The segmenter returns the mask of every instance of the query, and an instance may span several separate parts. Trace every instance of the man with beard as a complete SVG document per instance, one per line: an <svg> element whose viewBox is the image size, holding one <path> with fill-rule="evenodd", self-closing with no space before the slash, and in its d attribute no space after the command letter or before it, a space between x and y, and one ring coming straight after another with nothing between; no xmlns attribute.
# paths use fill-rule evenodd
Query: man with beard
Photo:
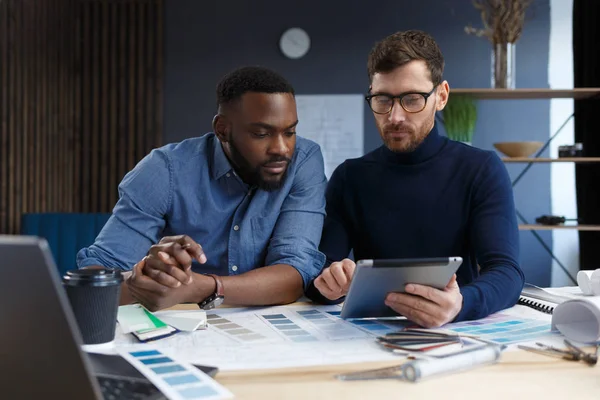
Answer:
<svg viewBox="0 0 600 400"><path fill-rule="evenodd" d="M327 257L326 267L306 292L310 298L325 303L340 302L347 292L356 264L347 257L352 249L355 259L423 258L460 256L464 260L457 273L443 290L416 284L406 284L405 293L388 293L384 303L400 314L424 327L437 327L452 321L482 318L491 313L515 304L523 287L524 276L518 263L519 239L511 183L504 165L494 152L481 150L440 136L435 123L435 113L443 109L449 97L449 85L443 78L444 61L440 49L432 37L420 30L394 33L375 45L368 58L369 92L366 96L384 145L363 157L346 161L335 170L326 190L327 212L320 249Z"/></svg>
<svg viewBox="0 0 600 400"><path fill-rule="evenodd" d="M298 119L293 88L285 79L273 71L260 67L244 67L227 74L217 86L218 113L213 120L213 133L155 149L141 161L124 177L119 187L120 196L112 215L92 245L78 252L78 267L83 268L117 268L128 271L122 287L121 305L137 300L153 311L184 302L197 302L204 308L211 308L223 302L241 305L264 305L290 303L301 296L307 284L318 275L326 258L318 250L325 213L325 179L322 153L317 143L295 136Z"/></svg>

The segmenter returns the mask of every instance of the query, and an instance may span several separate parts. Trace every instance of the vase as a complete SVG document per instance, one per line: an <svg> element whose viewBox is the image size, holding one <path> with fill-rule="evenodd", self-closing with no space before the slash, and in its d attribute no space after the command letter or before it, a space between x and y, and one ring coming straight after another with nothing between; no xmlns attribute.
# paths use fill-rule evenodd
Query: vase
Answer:
<svg viewBox="0 0 600 400"><path fill-rule="evenodd" d="M502 42L493 44L491 62L491 84L492 88L498 88L515 89L515 51L516 47L515 43Z"/></svg>

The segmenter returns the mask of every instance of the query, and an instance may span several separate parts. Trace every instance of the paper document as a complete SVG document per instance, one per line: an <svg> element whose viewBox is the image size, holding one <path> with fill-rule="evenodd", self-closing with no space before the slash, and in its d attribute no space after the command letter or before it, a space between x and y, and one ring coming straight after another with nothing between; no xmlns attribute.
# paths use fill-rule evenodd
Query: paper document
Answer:
<svg viewBox="0 0 600 400"><path fill-rule="evenodd" d="M554 310L552 318L552 327L558 330L568 339L579 342L588 343L600 341L600 296L592 296L569 300L558 305Z"/></svg>
<svg viewBox="0 0 600 400"><path fill-rule="evenodd" d="M567 293L561 293L560 291L542 288L532 285L526 284L521 293L524 296L536 299L542 300L556 304L559 304L571 298L571 295Z"/></svg>
<svg viewBox="0 0 600 400"><path fill-rule="evenodd" d="M347 159L361 157L364 153L364 113L365 101L362 95L354 94L352 95L297 95L296 99L299 123L297 129L298 135L314 141L320 145L323 154L325 166L325 174L328 180L336 167Z"/></svg>
<svg viewBox="0 0 600 400"><path fill-rule="evenodd" d="M180 332L170 337L158 340L151 344L158 349L167 352L182 361L190 363L216 365L223 371L232 370L265 369L350 363L372 361L401 360L398 355L384 349L376 343L375 338L386 333L398 331L411 323L404 319L379 321L365 320L346 321L339 318L341 306L284 306L253 308L228 308L207 311L208 329L189 332ZM120 351L139 344L130 334L125 334L117 327L114 344Z"/></svg>
<svg viewBox="0 0 600 400"><path fill-rule="evenodd" d="M547 288L543 289L547 292L553 295L561 297L567 299L573 299L580 298L586 296L582 291L579 286L566 286L568 287ZM562 300L565 301L567 300Z"/></svg>
<svg viewBox="0 0 600 400"><path fill-rule="evenodd" d="M388 350L376 342L375 338L415 326L412 322L402 318L391 320L344 320L340 318L341 306L298 305L285 306L242 308L226 308L206 311L207 329L187 332L179 332L172 336L154 341L152 345L184 362L217 366L224 371L288 368L376 361L402 361L403 355ZM485 340L505 344L557 337L557 333L550 330L550 316L525 307L514 307L483 319L447 325L443 328L463 335L480 337ZM140 345L131 334L125 334L118 324L114 342L115 348L121 352ZM445 347L444 353L456 351L453 344ZM114 348L95 351L114 354ZM169 311L156 313L161 317ZM463 344L471 344L466 337ZM427 355L443 355L436 352Z"/></svg>

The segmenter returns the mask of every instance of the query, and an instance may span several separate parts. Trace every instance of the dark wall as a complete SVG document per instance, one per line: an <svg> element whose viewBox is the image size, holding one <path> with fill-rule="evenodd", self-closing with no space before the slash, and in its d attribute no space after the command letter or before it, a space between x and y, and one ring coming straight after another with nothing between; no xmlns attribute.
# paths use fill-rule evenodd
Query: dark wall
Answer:
<svg viewBox="0 0 600 400"><path fill-rule="evenodd" d="M393 0L371 2L356 0L332 1L284 1L264 0L252 2L242 0L226 1L166 0L165 32L165 143L203 134L211 129L211 121L215 111L215 87L219 79L228 71L242 65L263 65L277 70L292 82L299 94L347 94L364 93L367 88L366 61L368 53L375 42L398 30L421 29L433 35L439 43L446 58L445 77L452 87L490 87L490 44L484 39L466 35L463 28L470 23L480 27L480 16L469 0L422 0L418 2ZM473 145L493 150L492 143L499 141L526 140L547 140L549 133L549 101L529 100L525 101L480 101L480 114ZM550 22L548 0L537 0L531 17L517 46L517 87L549 87L547 78ZM531 222L536 216L550 213L550 170L548 166L535 165L515 189L516 206ZM529 232L521 232L522 262L528 281L541 285L550 283L551 259ZM311 35L311 50L303 59L289 60L282 55L277 45L283 30L295 26L305 29ZM380 139L373 122L372 113L365 107L365 151L369 151L380 145ZM508 165L509 171L513 177L525 166ZM542 235L551 247L551 235L547 232Z"/></svg>

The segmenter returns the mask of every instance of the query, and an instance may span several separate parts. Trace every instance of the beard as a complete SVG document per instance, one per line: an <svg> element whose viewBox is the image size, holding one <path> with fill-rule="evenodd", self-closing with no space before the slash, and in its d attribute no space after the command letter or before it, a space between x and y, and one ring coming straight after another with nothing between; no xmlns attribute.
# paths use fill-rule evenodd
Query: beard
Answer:
<svg viewBox="0 0 600 400"><path fill-rule="evenodd" d="M431 117L426 119L421 125L417 126L406 124L388 124L380 127L382 138L387 148L394 152L401 153L406 153L414 151L421 145L432 129L435 116L435 113ZM391 134L395 132L402 132L402 138Z"/></svg>
<svg viewBox="0 0 600 400"><path fill-rule="evenodd" d="M242 155L234 141L232 136L229 141L229 146L232 160L231 160L238 170L239 175L243 178L246 183L250 185L255 185L260 189L270 192L280 189L283 185L287 177L290 159L284 156L274 156L264 163L257 166L258 167L253 167L249 161ZM286 166L283 172L279 175L273 175L265 176L262 169L265 165L274 162L286 162Z"/></svg>

